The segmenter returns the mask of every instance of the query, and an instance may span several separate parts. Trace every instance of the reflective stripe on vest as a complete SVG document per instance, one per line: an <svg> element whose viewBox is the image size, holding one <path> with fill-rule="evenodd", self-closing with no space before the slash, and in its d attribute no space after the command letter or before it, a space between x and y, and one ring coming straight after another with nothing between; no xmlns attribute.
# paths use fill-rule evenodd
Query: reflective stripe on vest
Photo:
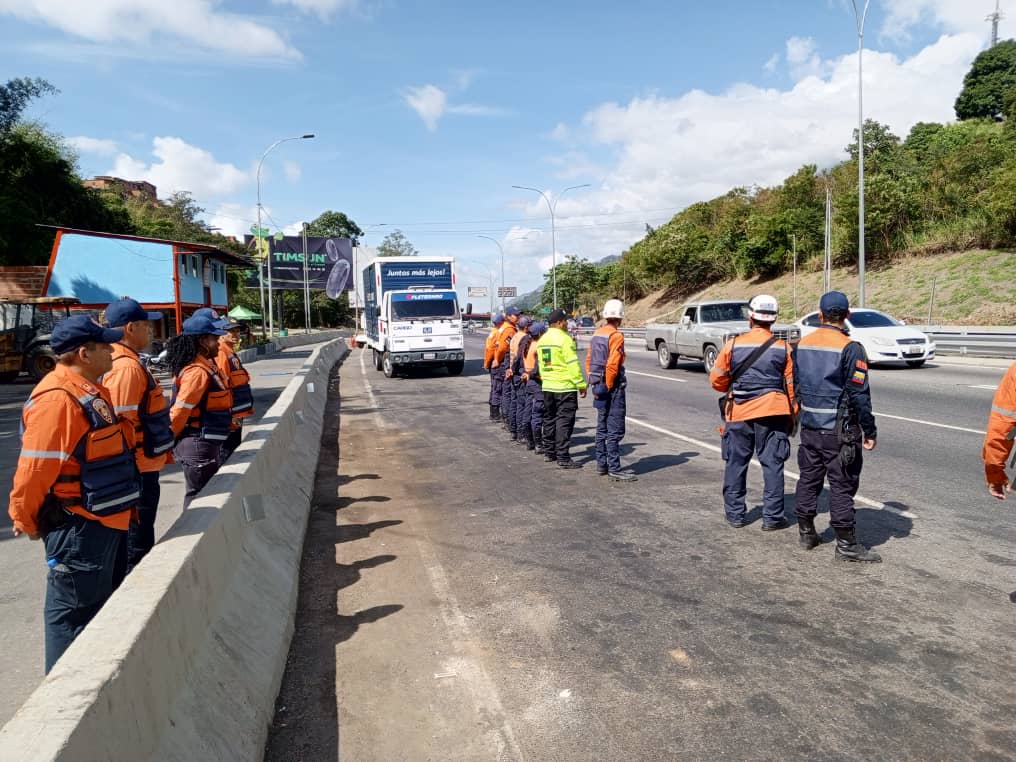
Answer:
<svg viewBox="0 0 1016 762"><path fill-rule="evenodd" d="M784 391L787 354L785 346L778 342L770 346L752 366L744 371L733 386L732 393L734 401L738 403L756 399L768 393ZM730 363L731 368L737 368L761 345L757 343L740 343L735 340L732 348Z"/></svg>
<svg viewBox="0 0 1016 762"><path fill-rule="evenodd" d="M797 391L801 405L801 426L811 429L831 430L835 428L838 406L843 391L842 368L842 351L850 342L849 338L841 333L826 330L827 336L820 336L818 331L803 338L798 345L795 361L797 380Z"/></svg>
<svg viewBox="0 0 1016 762"><path fill-rule="evenodd" d="M77 496L60 496L60 503L65 507L81 505L86 511L97 516L106 516L132 510L140 497L140 477L133 452L129 446L111 406L99 395L88 394L80 395L75 387L59 386L44 390L38 395L33 395L32 399L53 391L63 391L73 398L81 408L91 428L77 443L72 454L80 468L80 475L61 474L56 480L65 483L77 483Z"/></svg>

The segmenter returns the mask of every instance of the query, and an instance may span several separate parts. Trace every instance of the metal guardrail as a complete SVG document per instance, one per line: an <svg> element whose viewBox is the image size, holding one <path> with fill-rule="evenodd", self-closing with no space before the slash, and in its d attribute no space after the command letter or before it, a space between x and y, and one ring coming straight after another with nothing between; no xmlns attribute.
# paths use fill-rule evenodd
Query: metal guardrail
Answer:
<svg viewBox="0 0 1016 762"><path fill-rule="evenodd" d="M1016 327L1006 326L987 327L973 326L934 326L912 326L925 333L936 343L936 354L949 355L955 354L974 357L1011 358L1016 359ZM622 331L628 339L645 339L646 328L622 327Z"/></svg>

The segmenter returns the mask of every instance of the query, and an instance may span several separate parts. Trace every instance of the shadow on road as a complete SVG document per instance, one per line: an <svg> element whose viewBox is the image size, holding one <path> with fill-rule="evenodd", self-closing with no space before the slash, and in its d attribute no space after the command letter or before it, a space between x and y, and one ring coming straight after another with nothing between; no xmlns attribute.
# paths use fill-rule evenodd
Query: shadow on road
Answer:
<svg viewBox="0 0 1016 762"><path fill-rule="evenodd" d="M336 692L336 646L354 636L360 627L376 622L403 609L401 603L374 606L346 615L339 613L337 602L342 591L359 582L364 569L370 569L398 560L396 555L376 555L347 564L336 563L336 545L368 537L372 532L403 523L399 520L377 521L365 524L337 524L338 511L358 502L387 502L390 498L381 494L357 498L340 496L341 487L357 481L381 479L376 473L338 475L340 418L339 379L337 365L331 375L310 514L300 570L300 585L296 625L263 759L275 762L293 760L340 759L339 725Z"/></svg>
<svg viewBox="0 0 1016 762"><path fill-rule="evenodd" d="M682 465L691 459L700 455L698 451L691 451L674 454L664 454L645 457L627 466L637 475L641 475L664 469L670 467Z"/></svg>

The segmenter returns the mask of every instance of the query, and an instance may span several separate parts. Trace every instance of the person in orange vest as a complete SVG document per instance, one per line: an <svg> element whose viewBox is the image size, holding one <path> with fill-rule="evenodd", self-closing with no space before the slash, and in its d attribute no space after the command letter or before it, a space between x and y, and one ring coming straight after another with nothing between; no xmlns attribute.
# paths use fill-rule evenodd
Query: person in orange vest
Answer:
<svg viewBox="0 0 1016 762"><path fill-rule="evenodd" d="M595 439L595 455L597 463L597 472L601 475L608 475L611 480L623 482L637 481L637 476L630 470L622 470L620 463L620 443L625 433L626 403L626 385L624 336L619 329L624 313L624 306L621 300L611 299L605 303L603 313L605 324L597 329L591 338L585 361L588 385L594 398L593 405L597 410L597 425Z"/></svg>
<svg viewBox="0 0 1016 762"><path fill-rule="evenodd" d="M177 439L173 457L181 464L186 484L184 509L219 469L222 443L228 438L232 421L232 398L227 381L220 374L212 362L218 353L218 338L226 333L225 322L206 315L195 314L182 323L183 332L169 340L167 346L169 367L174 377L170 417L171 427Z"/></svg>
<svg viewBox="0 0 1016 762"><path fill-rule="evenodd" d="M500 421L500 406L503 380L499 380L494 371L495 348L500 328L504 322L504 316L500 313L493 316L491 328L485 343L483 367L490 375L490 391L488 401L490 420L494 422Z"/></svg>
<svg viewBox="0 0 1016 762"><path fill-rule="evenodd" d="M102 383L109 391L114 407L114 411L134 427L136 440L135 457L141 476L141 494L137 507L138 521L129 527L123 573L129 573L153 547L155 540L155 525L161 490L159 476L174 445L174 437L169 420L169 407L161 386L139 357L139 352L150 345L152 337L152 321L162 319L162 313L145 311L136 300L125 297L107 306L104 315L106 325L123 330L123 338L113 345L112 369L102 377Z"/></svg>
<svg viewBox="0 0 1016 762"><path fill-rule="evenodd" d="M1014 439L1016 435L1016 362L1005 373L994 395L982 452L989 494L998 499L1004 499L1013 487L1007 476L1005 468L1007 459L1012 451Z"/></svg>
<svg viewBox="0 0 1016 762"><path fill-rule="evenodd" d="M512 386L507 372L508 368L511 341L517 331L516 326L522 310L512 305L505 310L505 320L499 331L494 350L494 361L495 373L501 382L500 414L502 423L505 430L510 432L512 418L509 413L513 410Z"/></svg>
<svg viewBox="0 0 1016 762"><path fill-rule="evenodd" d="M791 448L789 438L794 410L793 362L788 344L772 335L772 324L776 321L779 307L775 296L759 295L750 300L749 331L725 342L709 375L714 390L726 393L723 403L725 423L721 443L721 455L725 463L723 490L725 516L730 527L739 528L747 525L745 500L747 471L752 455L756 454L762 467L764 484L762 529L768 531L789 527L784 508L784 463L789 458Z"/></svg>
<svg viewBox="0 0 1016 762"><path fill-rule="evenodd" d="M243 329L240 323L231 319L226 319L224 327L227 333L219 338L218 351L215 361L216 366L221 376L227 380L232 396L232 413L233 419L229 435L222 446L220 456L222 462L226 461L242 440L242 419L254 415L253 395L250 383L250 376L244 367L236 351Z"/></svg>
<svg viewBox="0 0 1016 762"><path fill-rule="evenodd" d="M23 410L21 447L8 504L14 536L26 535L33 540L43 539L49 569L44 607L45 669L47 673L113 593L116 558L124 542L141 493L140 477L135 460L133 424L117 419L111 397L98 379L112 368L112 343L123 339L123 330L104 328L88 316L72 316L55 325L49 343L58 360L55 367L33 390Z"/></svg>
<svg viewBox="0 0 1016 762"><path fill-rule="evenodd" d="M845 323L850 314L848 298L842 292L832 291L822 295L819 305L821 325L798 343L795 360L795 380L800 402L800 444L798 450L799 479L796 491L796 508L801 546L810 550L822 543L813 523L818 511L818 497L827 476L830 489L830 523L836 534L835 558L853 562L880 562L882 558L857 540L854 496L858 490L864 450L873 450L877 442L877 430L871 404L867 357L861 344L850 340Z"/></svg>

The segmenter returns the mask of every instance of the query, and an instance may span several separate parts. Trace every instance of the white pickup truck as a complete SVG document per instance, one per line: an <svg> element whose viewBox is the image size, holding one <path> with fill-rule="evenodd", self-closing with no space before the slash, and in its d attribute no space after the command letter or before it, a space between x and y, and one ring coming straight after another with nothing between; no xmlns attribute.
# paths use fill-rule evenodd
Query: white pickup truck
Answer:
<svg viewBox="0 0 1016 762"><path fill-rule="evenodd" d="M748 301L734 300L719 300L687 303L680 311L681 317L679 323L651 323L646 326L646 351L656 351L660 367L666 369L674 368L679 357L702 361L707 372L712 369L720 349L727 340L749 330L748 317L750 310ZM796 325L776 323L773 328L774 335L795 345L800 339L801 331Z"/></svg>

